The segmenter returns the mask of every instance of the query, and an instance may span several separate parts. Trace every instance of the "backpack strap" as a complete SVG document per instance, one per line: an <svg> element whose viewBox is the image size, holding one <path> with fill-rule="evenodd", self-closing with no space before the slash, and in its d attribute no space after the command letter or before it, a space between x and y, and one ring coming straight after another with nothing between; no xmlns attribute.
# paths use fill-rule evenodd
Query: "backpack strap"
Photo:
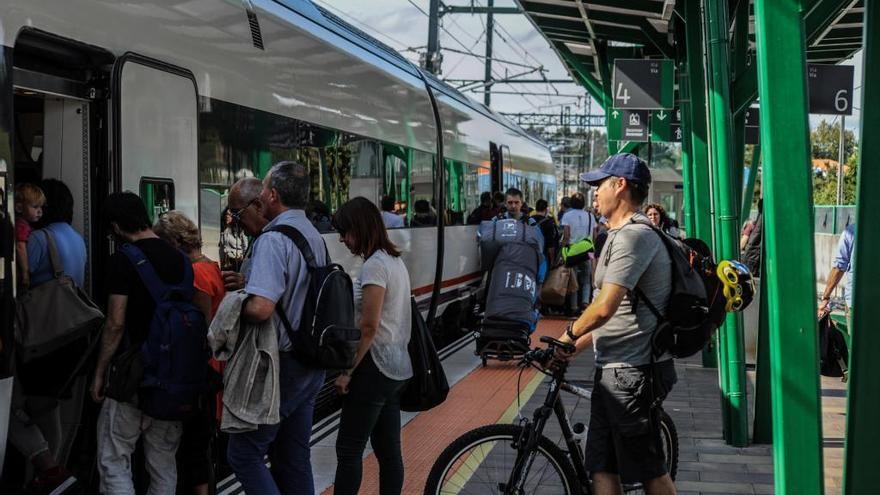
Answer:
<svg viewBox="0 0 880 495"><path fill-rule="evenodd" d="M266 232L278 232L289 238L299 250L306 262L307 266L311 269L317 268L318 266L313 252L308 241L298 229L289 225L279 224L267 229ZM329 252L324 242L325 252L325 258L328 264L330 261Z"/></svg>
<svg viewBox="0 0 880 495"><path fill-rule="evenodd" d="M48 228L39 230L45 235L49 257L54 277L57 278L61 277L64 273L64 267L57 250L57 246L55 242L54 237L49 231Z"/></svg>
<svg viewBox="0 0 880 495"><path fill-rule="evenodd" d="M181 253L184 258L184 277L180 284L174 285L166 284L158 275L154 268L141 249L130 243L124 243L119 249L130 261L139 275L141 280L157 304L164 300L170 292L175 291L181 292L191 297L193 290L193 271L185 256Z"/></svg>
<svg viewBox="0 0 880 495"><path fill-rule="evenodd" d="M268 232L277 232L289 238L299 250L303 257L309 269L314 269L318 268L314 254L307 240L299 230L289 225L283 224L278 224L265 231ZM293 329L289 319L283 309L283 304L275 304L275 310L284 326L290 340L293 341ZM325 252L325 259L329 265L330 259L329 252L324 242Z"/></svg>

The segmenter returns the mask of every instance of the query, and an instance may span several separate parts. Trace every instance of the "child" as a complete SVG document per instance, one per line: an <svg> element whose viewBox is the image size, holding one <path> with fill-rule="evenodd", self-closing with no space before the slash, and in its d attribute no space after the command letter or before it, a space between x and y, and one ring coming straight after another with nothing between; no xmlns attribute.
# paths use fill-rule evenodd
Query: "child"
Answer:
<svg viewBox="0 0 880 495"><path fill-rule="evenodd" d="M27 288L29 284L29 265L27 255L27 243L32 230L32 224L38 222L42 216L42 210L46 200L43 191L34 184L25 183L17 186L15 190L14 204L16 217L15 225L16 247L16 253L21 274L21 283L23 288Z"/></svg>

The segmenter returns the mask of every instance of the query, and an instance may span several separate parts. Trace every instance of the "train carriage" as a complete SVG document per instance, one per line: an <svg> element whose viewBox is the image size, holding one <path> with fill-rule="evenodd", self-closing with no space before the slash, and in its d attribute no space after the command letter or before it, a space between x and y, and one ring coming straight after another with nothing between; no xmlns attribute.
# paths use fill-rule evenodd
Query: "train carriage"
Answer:
<svg viewBox="0 0 880 495"><path fill-rule="evenodd" d="M364 196L376 203L382 195L392 196L409 222L416 202L425 199L436 213L437 225L391 230L391 239L402 248L417 301L424 313L436 319L435 334L441 345L451 345L469 332L467 319L480 283L475 227L462 224L468 213L478 205L480 193L515 186L525 191L527 203L555 198L554 172L547 146L507 120L417 68L394 51L305 0L184 1L124 2L89 0L1 0L0 11L0 188L7 225L13 215L12 192L16 183L49 178L63 179L75 196L74 227L84 235L88 248L87 291L103 302L105 262L112 249L99 215L103 200L110 191L131 190L141 195L153 216L172 207L199 221L207 255L215 259L228 187L238 178L248 175L262 177L275 161L294 159L309 167L312 200L322 202L331 212L351 197ZM2 282L3 341L11 342L15 271L11 233L4 228ZM63 444L69 452L83 408L84 379L76 398L63 404L70 424ZM356 275L360 264L329 231L325 236L332 258ZM0 377L10 374L10 345L5 345L0 358ZM332 393L323 396L321 416L333 409ZM5 445L5 435L0 435L0 452Z"/></svg>

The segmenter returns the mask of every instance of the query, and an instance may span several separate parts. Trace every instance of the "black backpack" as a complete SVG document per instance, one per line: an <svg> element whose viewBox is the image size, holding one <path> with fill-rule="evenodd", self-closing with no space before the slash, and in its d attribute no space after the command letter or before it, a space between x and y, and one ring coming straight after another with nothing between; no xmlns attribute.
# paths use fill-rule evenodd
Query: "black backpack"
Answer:
<svg viewBox="0 0 880 495"><path fill-rule="evenodd" d="M633 221L650 227L659 236L671 259L672 287L665 311L661 311L648 299L640 288L635 287L636 303L643 302L658 320L658 326L654 336L654 352L659 355L666 350L676 358L685 358L700 352L723 322L725 317L725 300L722 293L722 285L715 274L715 265L708 247L704 242L698 239L679 240L666 234L650 223Z"/></svg>
<svg viewBox="0 0 880 495"><path fill-rule="evenodd" d="M847 378L848 368L848 351L847 344L845 339L830 317L830 313L823 316L819 321L819 342L820 364L820 374L824 376L833 377L844 377L845 382Z"/></svg>
<svg viewBox="0 0 880 495"><path fill-rule="evenodd" d="M352 368L355 363L357 348L361 338L361 332L355 324L355 312L352 280L340 265L329 263L329 254L327 254L328 265L318 267L312 250L304 236L296 228L286 225L276 225L268 230L281 233L290 239L299 250L305 260L309 274L308 287L299 327L295 332L280 303L276 305L276 310L287 332L292 344L294 354L302 363L315 368L330 370L342 370Z"/></svg>
<svg viewBox="0 0 880 495"><path fill-rule="evenodd" d="M411 316L412 320L410 341L408 345L408 353L411 360L413 371L413 376L407 383L400 398L400 407L401 411L416 412L429 410L445 401L449 391L449 386L446 375L432 339L431 333L422 317L414 298L411 297Z"/></svg>

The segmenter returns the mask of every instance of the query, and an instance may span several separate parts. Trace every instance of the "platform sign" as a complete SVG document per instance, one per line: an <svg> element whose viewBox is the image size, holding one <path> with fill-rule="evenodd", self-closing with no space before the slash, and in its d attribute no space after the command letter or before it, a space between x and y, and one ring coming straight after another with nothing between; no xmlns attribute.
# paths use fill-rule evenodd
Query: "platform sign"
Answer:
<svg viewBox="0 0 880 495"><path fill-rule="evenodd" d="M651 139L654 141L671 142L681 142L681 115L679 107L671 110L667 110L663 109L651 112Z"/></svg>
<svg viewBox="0 0 880 495"><path fill-rule="evenodd" d="M624 110L612 109L608 115L609 122L607 127L609 131L609 139L615 141L623 141L648 142L648 120L650 117L650 112L643 110Z"/></svg>
<svg viewBox="0 0 880 495"><path fill-rule="evenodd" d="M760 144L760 131L759 127L760 119L760 111L758 107L751 107L745 110L745 129L744 138L745 144Z"/></svg>
<svg viewBox="0 0 880 495"><path fill-rule="evenodd" d="M819 64L808 64L809 113L818 114L844 115L848 116L852 115L854 67L850 66Z"/></svg>
<svg viewBox="0 0 880 495"><path fill-rule="evenodd" d="M613 107L620 109L669 109L673 107L674 99L674 62L670 59L655 60L645 59L616 59L614 63L612 82Z"/></svg>

